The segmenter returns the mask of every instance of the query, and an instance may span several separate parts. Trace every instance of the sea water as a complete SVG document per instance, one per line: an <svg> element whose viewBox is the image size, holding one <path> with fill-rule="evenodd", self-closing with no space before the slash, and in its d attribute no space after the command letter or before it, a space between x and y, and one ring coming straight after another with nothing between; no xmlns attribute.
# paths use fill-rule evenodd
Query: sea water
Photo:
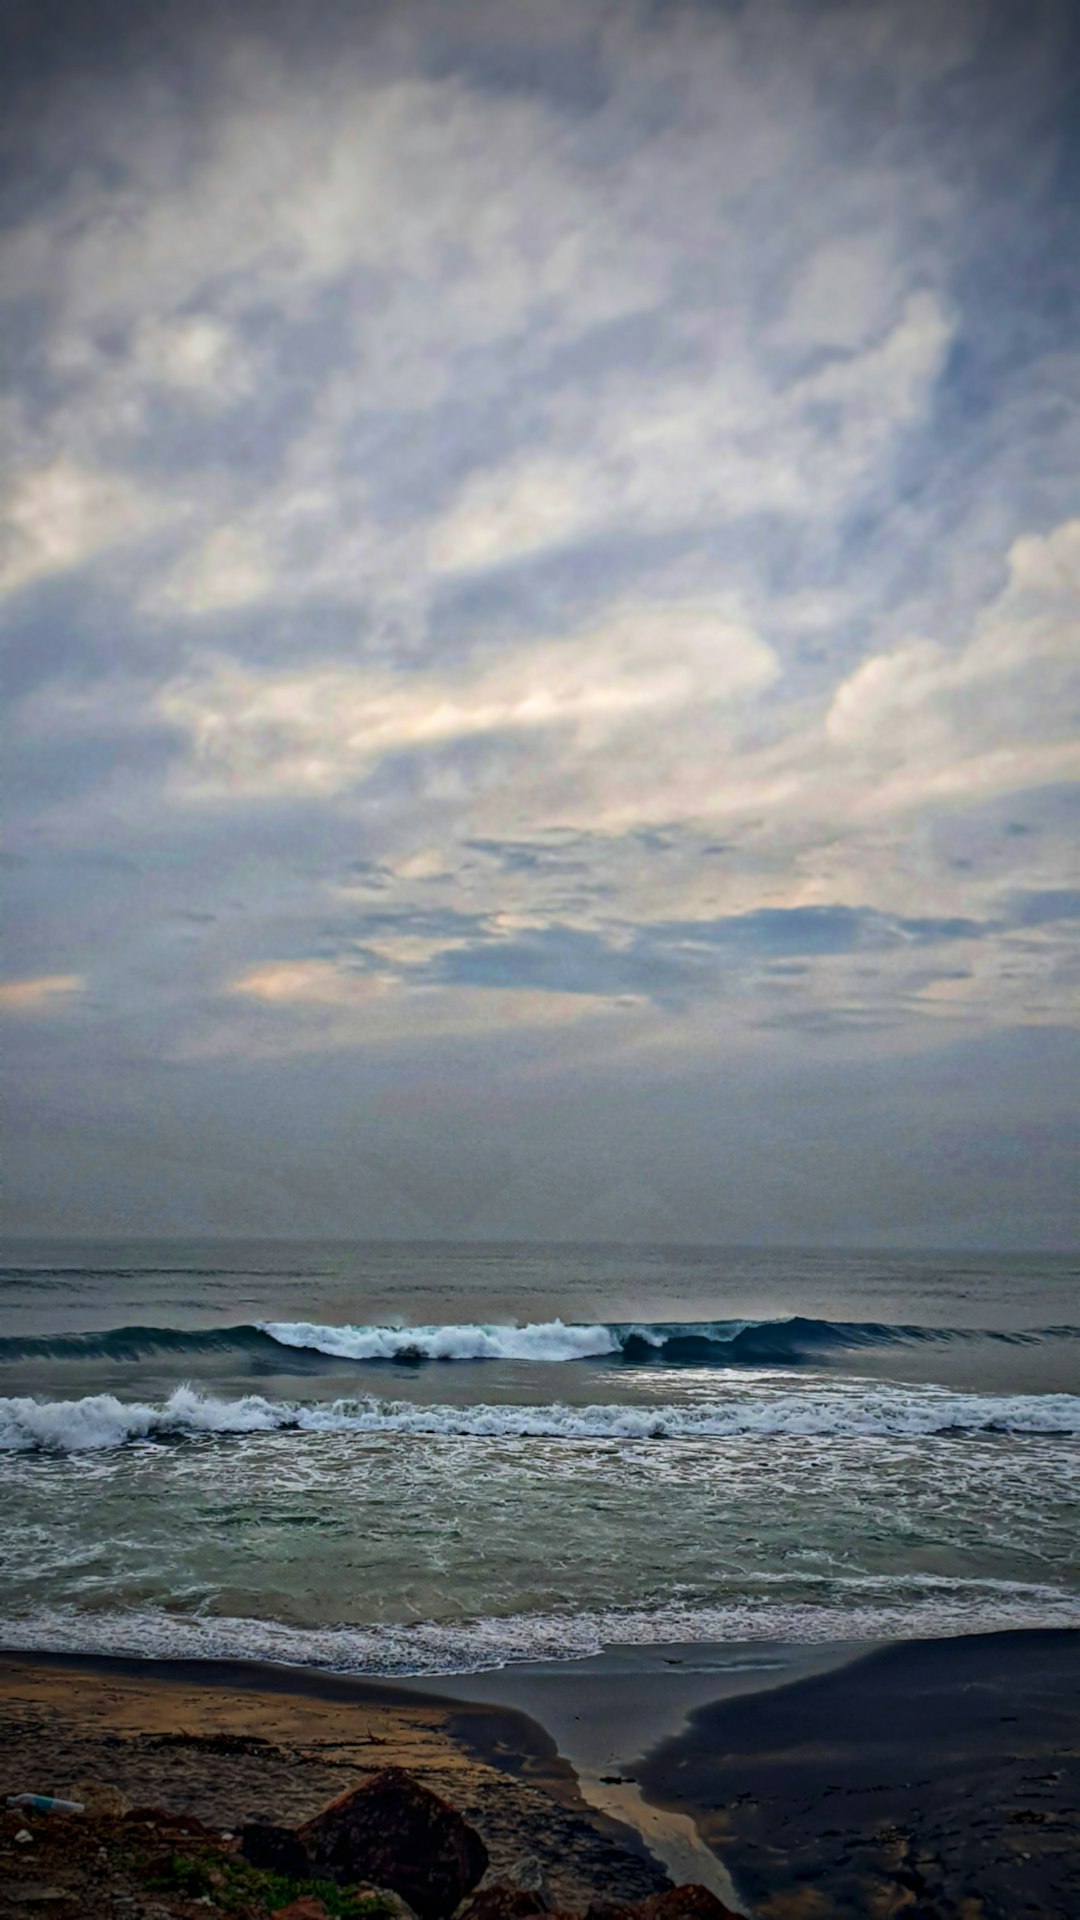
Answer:
<svg viewBox="0 0 1080 1920"><path fill-rule="evenodd" d="M279 1659L368 1674L470 1673L516 1661L584 1656L612 1644L853 1640L1079 1622L1080 1290L1076 1265L1060 1257L763 1252L726 1249L217 1242L91 1244L8 1242L0 1282L0 1643L16 1647Z"/></svg>

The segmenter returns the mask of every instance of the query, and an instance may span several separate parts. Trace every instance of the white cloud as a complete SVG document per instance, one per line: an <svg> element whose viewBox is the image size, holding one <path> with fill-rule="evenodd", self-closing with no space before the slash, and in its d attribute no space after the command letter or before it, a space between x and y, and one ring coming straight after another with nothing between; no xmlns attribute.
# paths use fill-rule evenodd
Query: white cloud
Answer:
<svg viewBox="0 0 1080 1920"><path fill-rule="evenodd" d="M771 335L777 344L793 347L822 347L851 352L886 330L896 302L899 267L889 233L876 232L828 238L801 263L791 289L785 312Z"/></svg>
<svg viewBox="0 0 1080 1920"><path fill-rule="evenodd" d="M123 475L89 471L62 455L47 465L27 470L15 477L0 510L0 596L14 593L38 580L76 568L107 549L146 533L160 518L159 503Z"/></svg>
<svg viewBox="0 0 1080 1920"><path fill-rule="evenodd" d="M230 982L228 992L275 1006L304 1005L327 1006L359 1006L377 997L384 989L385 983L376 976L349 972L332 963L313 960L294 962L272 962L248 971Z"/></svg>
<svg viewBox="0 0 1080 1920"><path fill-rule="evenodd" d="M736 340L699 379L621 373L555 411L546 448L472 477L432 533L428 559L436 571L465 572L499 565L605 531L687 529L761 513L822 519L836 517L881 476L903 433L928 410L954 326L934 294L913 293L883 338L791 384L771 381L746 340Z"/></svg>
<svg viewBox="0 0 1080 1920"><path fill-rule="evenodd" d="M232 525L213 533L148 597L150 606L157 602L163 610L178 611L194 616L237 609L265 599L273 589L275 576L264 544L254 530Z"/></svg>
<svg viewBox="0 0 1080 1920"><path fill-rule="evenodd" d="M705 706L710 710L763 690L775 677L778 665L771 651L747 629L701 606L618 610L597 630L500 650L452 678L440 674L329 665L280 673L254 671L223 659L163 687L156 704L161 717L188 733L194 761L187 775L197 792L334 794L353 785L387 754L460 742L476 736L569 730L584 751L596 749L628 724Z"/></svg>
<svg viewBox="0 0 1080 1920"><path fill-rule="evenodd" d="M187 395L219 402L234 400L249 391L255 378L254 357L243 349L234 332L215 317L205 315L172 319L150 319L139 322L134 333L132 357L136 371L148 380Z"/></svg>
<svg viewBox="0 0 1080 1920"><path fill-rule="evenodd" d="M869 656L837 689L824 723L829 741L873 766L874 780L868 804L879 810L922 804L935 795L951 800L1011 790L1080 774L1080 753L1075 734L1075 701L1080 688L1080 521L1071 521L1044 538L1026 537L1010 550L1008 585L984 613L967 644L951 648L917 637L885 653Z"/></svg>
<svg viewBox="0 0 1080 1920"><path fill-rule="evenodd" d="M86 982L82 975L73 974L31 976L0 983L0 1011L16 1014L39 1015L62 1009L85 990Z"/></svg>

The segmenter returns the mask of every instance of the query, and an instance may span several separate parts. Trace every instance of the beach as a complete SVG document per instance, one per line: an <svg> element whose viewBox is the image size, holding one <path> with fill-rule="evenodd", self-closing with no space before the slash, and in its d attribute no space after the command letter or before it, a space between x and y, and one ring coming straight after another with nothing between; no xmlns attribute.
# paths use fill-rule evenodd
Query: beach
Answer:
<svg viewBox="0 0 1080 1920"><path fill-rule="evenodd" d="M0 1510L0 1681L4 1790L59 1793L96 1780L164 1818L203 1821L216 1844L253 1820L291 1828L391 1766L446 1799L484 1838L495 1880L534 1860L552 1910L582 1916L600 1900L626 1911L664 1886L698 1885L727 1909L771 1920L1076 1918L1077 1662L1076 1475L1080 1441L1074 1265L1067 1259L619 1247L74 1242L9 1249L0 1276ZM22 1853L46 1866L59 1830L44 1814ZM4 1870L40 1885L22 1856Z"/></svg>
<svg viewBox="0 0 1080 1920"><path fill-rule="evenodd" d="M590 1812L577 1792L574 1775L538 1725L508 1707L497 1713L417 1692L329 1675L243 1663L1 1658L0 1666L0 1746L5 1754L3 1791L64 1791L88 1780L117 1787L133 1805L159 1806L226 1831L255 1820L296 1824L348 1787L390 1765L404 1767L480 1828L496 1874L527 1853L540 1857L555 1901L581 1905L600 1884L621 1900L638 1899L667 1883L661 1868L646 1858L635 1837Z"/></svg>
<svg viewBox="0 0 1080 1920"><path fill-rule="evenodd" d="M542 1863L551 1907L581 1911L594 1899L630 1903L678 1878L727 1885L740 1910L770 1920L902 1914L993 1920L1025 1912L1073 1920L1080 1905L1080 1637L1075 1632L1022 1632L865 1648L669 1648L645 1661L617 1650L553 1673L553 1663L432 1683L393 1685L256 1663L180 1662L13 1655L0 1658L0 1733L5 1791L63 1792L88 1781L117 1787L132 1804L158 1806L226 1832L253 1818L291 1825L309 1816L336 1794L390 1765L402 1766L451 1802L484 1836L496 1882L524 1856ZM33 1888L28 1846L16 1860L5 1833L0 1883ZM5 1913L32 1910L8 1892Z"/></svg>

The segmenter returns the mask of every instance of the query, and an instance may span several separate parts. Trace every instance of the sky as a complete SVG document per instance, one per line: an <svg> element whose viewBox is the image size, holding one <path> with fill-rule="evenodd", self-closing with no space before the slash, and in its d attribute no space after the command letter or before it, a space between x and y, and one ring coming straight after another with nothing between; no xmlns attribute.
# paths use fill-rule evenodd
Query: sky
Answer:
<svg viewBox="0 0 1080 1920"><path fill-rule="evenodd" d="M1077 1240L1077 813L1080 567L1080 17L1067 0L535 0L389 0L383 5L14 5L4 15L0 580L6 692L3 1016L7 1226L19 1233L521 1238L1055 1248Z"/></svg>

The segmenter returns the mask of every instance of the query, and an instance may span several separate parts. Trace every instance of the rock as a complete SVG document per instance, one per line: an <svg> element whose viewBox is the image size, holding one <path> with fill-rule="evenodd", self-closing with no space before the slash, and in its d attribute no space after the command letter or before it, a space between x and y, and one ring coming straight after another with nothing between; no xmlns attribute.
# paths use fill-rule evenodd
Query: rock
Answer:
<svg viewBox="0 0 1080 1920"><path fill-rule="evenodd" d="M305 1879L312 1875L312 1858L294 1830L267 1822L254 1822L243 1825L239 1832L240 1853L253 1866L274 1871L293 1879Z"/></svg>
<svg viewBox="0 0 1080 1920"><path fill-rule="evenodd" d="M85 1813L92 1817L122 1818L130 1811L131 1801L116 1785L88 1780L76 1782L68 1789L66 1797L83 1804Z"/></svg>
<svg viewBox="0 0 1080 1920"><path fill-rule="evenodd" d="M9 1882L4 1890L6 1899L17 1907L47 1906L51 1904L73 1900L74 1896L70 1889L53 1886L42 1886L35 1883L13 1883Z"/></svg>
<svg viewBox="0 0 1080 1920"><path fill-rule="evenodd" d="M546 1911L538 1894L520 1886L500 1883L486 1886L472 1896L460 1910L455 1920L524 1920Z"/></svg>
<svg viewBox="0 0 1080 1920"><path fill-rule="evenodd" d="M206 1826L193 1815L185 1813L177 1813L159 1806L147 1805L136 1805L129 1808L122 1816L125 1824L144 1825L153 1830L163 1828L187 1838L217 1839L216 1829Z"/></svg>
<svg viewBox="0 0 1080 1920"><path fill-rule="evenodd" d="M738 1916L714 1894L700 1884L692 1883L671 1888L650 1896L625 1910L635 1920L740 1920Z"/></svg>
<svg viewBox="0 0 1080 1920"><path fill-rule="evenodd" d="M488 1864L488 1853L478 1833L446 1802L400 1768L391 1768L377 1774L360 1787L345 1792L297 1830L297 1837L309 1852L316 1867L345 1885L361 1879L386 1886L401 1894L421 1920L443 1920L479 1882Z"/></svg>
<svg viewBox="0 0 1080 1920"><path fill-rule="evenodd" d="M602 1898L592 1899L582 1920L741 1920L717 1896L699 1884L692 1883L666 1889L632 1904L622 1904ZM548 1920L560 1920L559 1916L551 1915Z"/></svg>
<svg viewBox="0 0 1080 1920"><path fill-rule="evenodd" d="M322 1900L312 1895L304 1895L287 1905L273 1911L273 1920L329 1920L328 1910Z"/></svg>
<svg viewBox="0 0 1080 1920"><path fill-rule="evenodd" d="M507 1884L537 1895L543 1910L549 1906L548 1889L543 1865L536 1855L526 1855L516 1861L508 1868L504 1877Z"/></svg>
<svg viewBox="0 0 1080 1920"><path fill-rule="evenodd" d="M33 1834L24 1827L18 1830L14 1836L16 1844L25 1846L33 1843Z"/></svg>
<svg viewBox="0 0 1080 1920"><path fill-rule="evenodd" d="M349 1890L357 1900L370 1899L377 1899L389 1909L395 1920L418 1920L414 1910L395 1889L360 1883Z"/></svg>

